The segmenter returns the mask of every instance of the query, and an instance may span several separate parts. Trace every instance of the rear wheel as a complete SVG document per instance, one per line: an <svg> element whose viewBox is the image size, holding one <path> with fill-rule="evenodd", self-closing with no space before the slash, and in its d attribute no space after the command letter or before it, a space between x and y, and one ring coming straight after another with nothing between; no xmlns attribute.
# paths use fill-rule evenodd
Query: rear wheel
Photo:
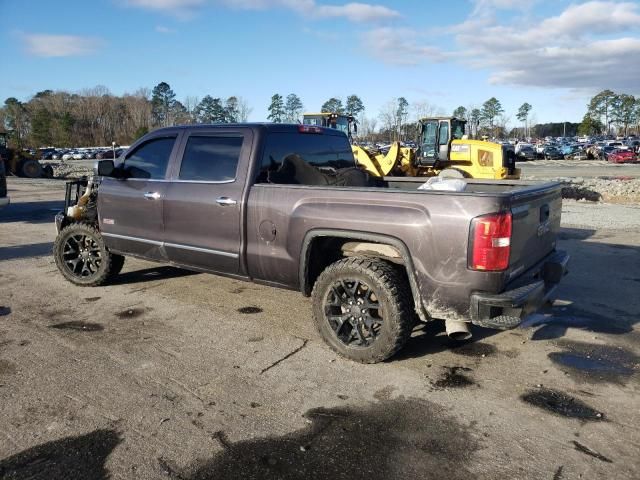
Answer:
<svg viewBox="0 0 640 480"><path fill-rule="evenodd" d="M42 176L43 170L41 164L37 160L31 159L26 159L21 162L20 169L20 174L25 177L30 178L38 178Z"/></svg>
<svg viewBox="0 0 640 480"><path fill-rule="evenodd" d="M313 301L313 317L316 328L327 344L338 353L352 360L363 363L377 363L389 358L402 348L410 336L416 317L413 311L410 287L405 277L397 268L385 261L360 257L353 257L340 260L327 267L317 279L312 293Z"/></svg>
<svg viewBox="0 0 640 480"><path fill-rule="evenodd" d="M71 282L80 286L98 286L103 284L122 269L124 262L124 257L109 252L99 231L93 226L83 223L73 223L60 231L54 243L53 252L56 265L64 277Z"/></svg>

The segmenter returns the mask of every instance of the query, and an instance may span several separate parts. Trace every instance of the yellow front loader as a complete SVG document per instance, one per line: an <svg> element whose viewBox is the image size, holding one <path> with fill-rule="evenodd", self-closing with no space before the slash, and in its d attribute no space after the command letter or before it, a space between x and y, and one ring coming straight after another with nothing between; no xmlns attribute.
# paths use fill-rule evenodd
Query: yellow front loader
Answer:
<svg viewBox="0 0 640 480"><path fill-rule="evenodd" d="M357 145L352 146L356 162L374 176L443 176L465 178L498 179L520 179L520 169L515 168L515 153L500 144L477 140L469 140L464 133L466 121L450 117L435 117L420 120L419 125L420 134L417 148L401 147L399 142L394 142L386 154L372 151Z"/></svg>

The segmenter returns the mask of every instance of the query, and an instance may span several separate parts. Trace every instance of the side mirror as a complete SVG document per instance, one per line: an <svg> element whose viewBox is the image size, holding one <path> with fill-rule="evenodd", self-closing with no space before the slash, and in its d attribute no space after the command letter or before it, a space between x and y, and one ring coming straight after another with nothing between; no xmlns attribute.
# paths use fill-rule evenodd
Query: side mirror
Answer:
<svg viewBox="0 0 640 480"><path fill-rule="evenodd" d="M115 168L113 160L101 160L96 162L94 168L94 172L99 176L113 176Z"/></svg>

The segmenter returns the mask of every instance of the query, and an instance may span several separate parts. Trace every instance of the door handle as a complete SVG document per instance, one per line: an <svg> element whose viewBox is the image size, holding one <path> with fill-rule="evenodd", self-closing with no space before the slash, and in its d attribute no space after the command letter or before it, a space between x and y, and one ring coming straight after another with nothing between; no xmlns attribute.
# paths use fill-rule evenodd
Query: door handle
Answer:
<svg viewBox="0 0 640 480"><path fill-rule="evenodd" d="M227 206L236 205L237 201L227 197L220 197L216 199L216 203L217 203L222 206Z"/></svg>
<svg viewBox="0 0 640 480"><path fill-rule="evenodd" d="M158 192L146 192L145 194L144 192L144 197L149 200L157 200L161 198L161 194Z"/></svg>

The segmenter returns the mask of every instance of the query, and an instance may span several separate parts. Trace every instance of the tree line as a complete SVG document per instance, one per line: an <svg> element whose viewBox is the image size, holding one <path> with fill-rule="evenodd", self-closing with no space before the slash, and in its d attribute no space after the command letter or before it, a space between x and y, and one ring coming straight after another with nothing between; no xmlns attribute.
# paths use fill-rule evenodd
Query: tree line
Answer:
<svg viewBox="0 0 640 480"><path fill-rule="evenodd" d="M579 135L608 134L612 134L612 124L617 134L627 136L630 132L640 133L640 97L636 98L632 95L624 93L618 94L609 89L605 89L592 97L587 106L587 110L578 129Z"/></svg>
<svg viewBox="0 0 640 480"><path fill-rule="evenodd" d="M247 121L252 109L242 97L236 96L225 98L206 95L202 98L187 97L179 101L169 83L161 82L151 89L141 88L132 94L114 95L105 87L100 86L75 93L47 90L36 93L29 101L22 102L13 97L7 98L0 110L0 127L9 132L11 143L18 147L54 145L60 147L91 145L110 145L112 141L126 145L153 129L178 124L209 123L230 123ZM631 95L604 90L591 98L582 124L564 123L531 124L533 106L525 101L514 114L520 126L509 129L510 119L499 100L493 96L479 106L458 106L451 114L467 121L467 134L471 137L518 138L609 133L613 125L617 132L625 134L640 130L640 100ZM410 102L404 97L394 98L382 105L377 116L366 116L364 103L358 95L352 94L344 98L331 97L321 105L320 111L351 115L357 119L359 139L373 141L416 140L420 118L446 115L443 109L425 101ZM267 120L275 122L299 123L305 108L301 99L295 92L284 96L276 92L270 99Z"/></svg>
<svg viewBox="0 0 640 480"><path fill-rule="evenodd" d="M47 90L36 93L28 102L22 102L14 97L7 98L0 110L0 128L8 131L10 142L17 147L54 145L58 147L110 145L113 140L121 144L129 144L152 129L179 124L233 122L247 121L251 109L242 97L232 96L224 99L207 95L200 99L196 97L187 97L182 101L176 100L176 94L167 82L161 82L152 89L141 88L132 94L116 96L103 86L83 90L77 93Z"/></svg>

